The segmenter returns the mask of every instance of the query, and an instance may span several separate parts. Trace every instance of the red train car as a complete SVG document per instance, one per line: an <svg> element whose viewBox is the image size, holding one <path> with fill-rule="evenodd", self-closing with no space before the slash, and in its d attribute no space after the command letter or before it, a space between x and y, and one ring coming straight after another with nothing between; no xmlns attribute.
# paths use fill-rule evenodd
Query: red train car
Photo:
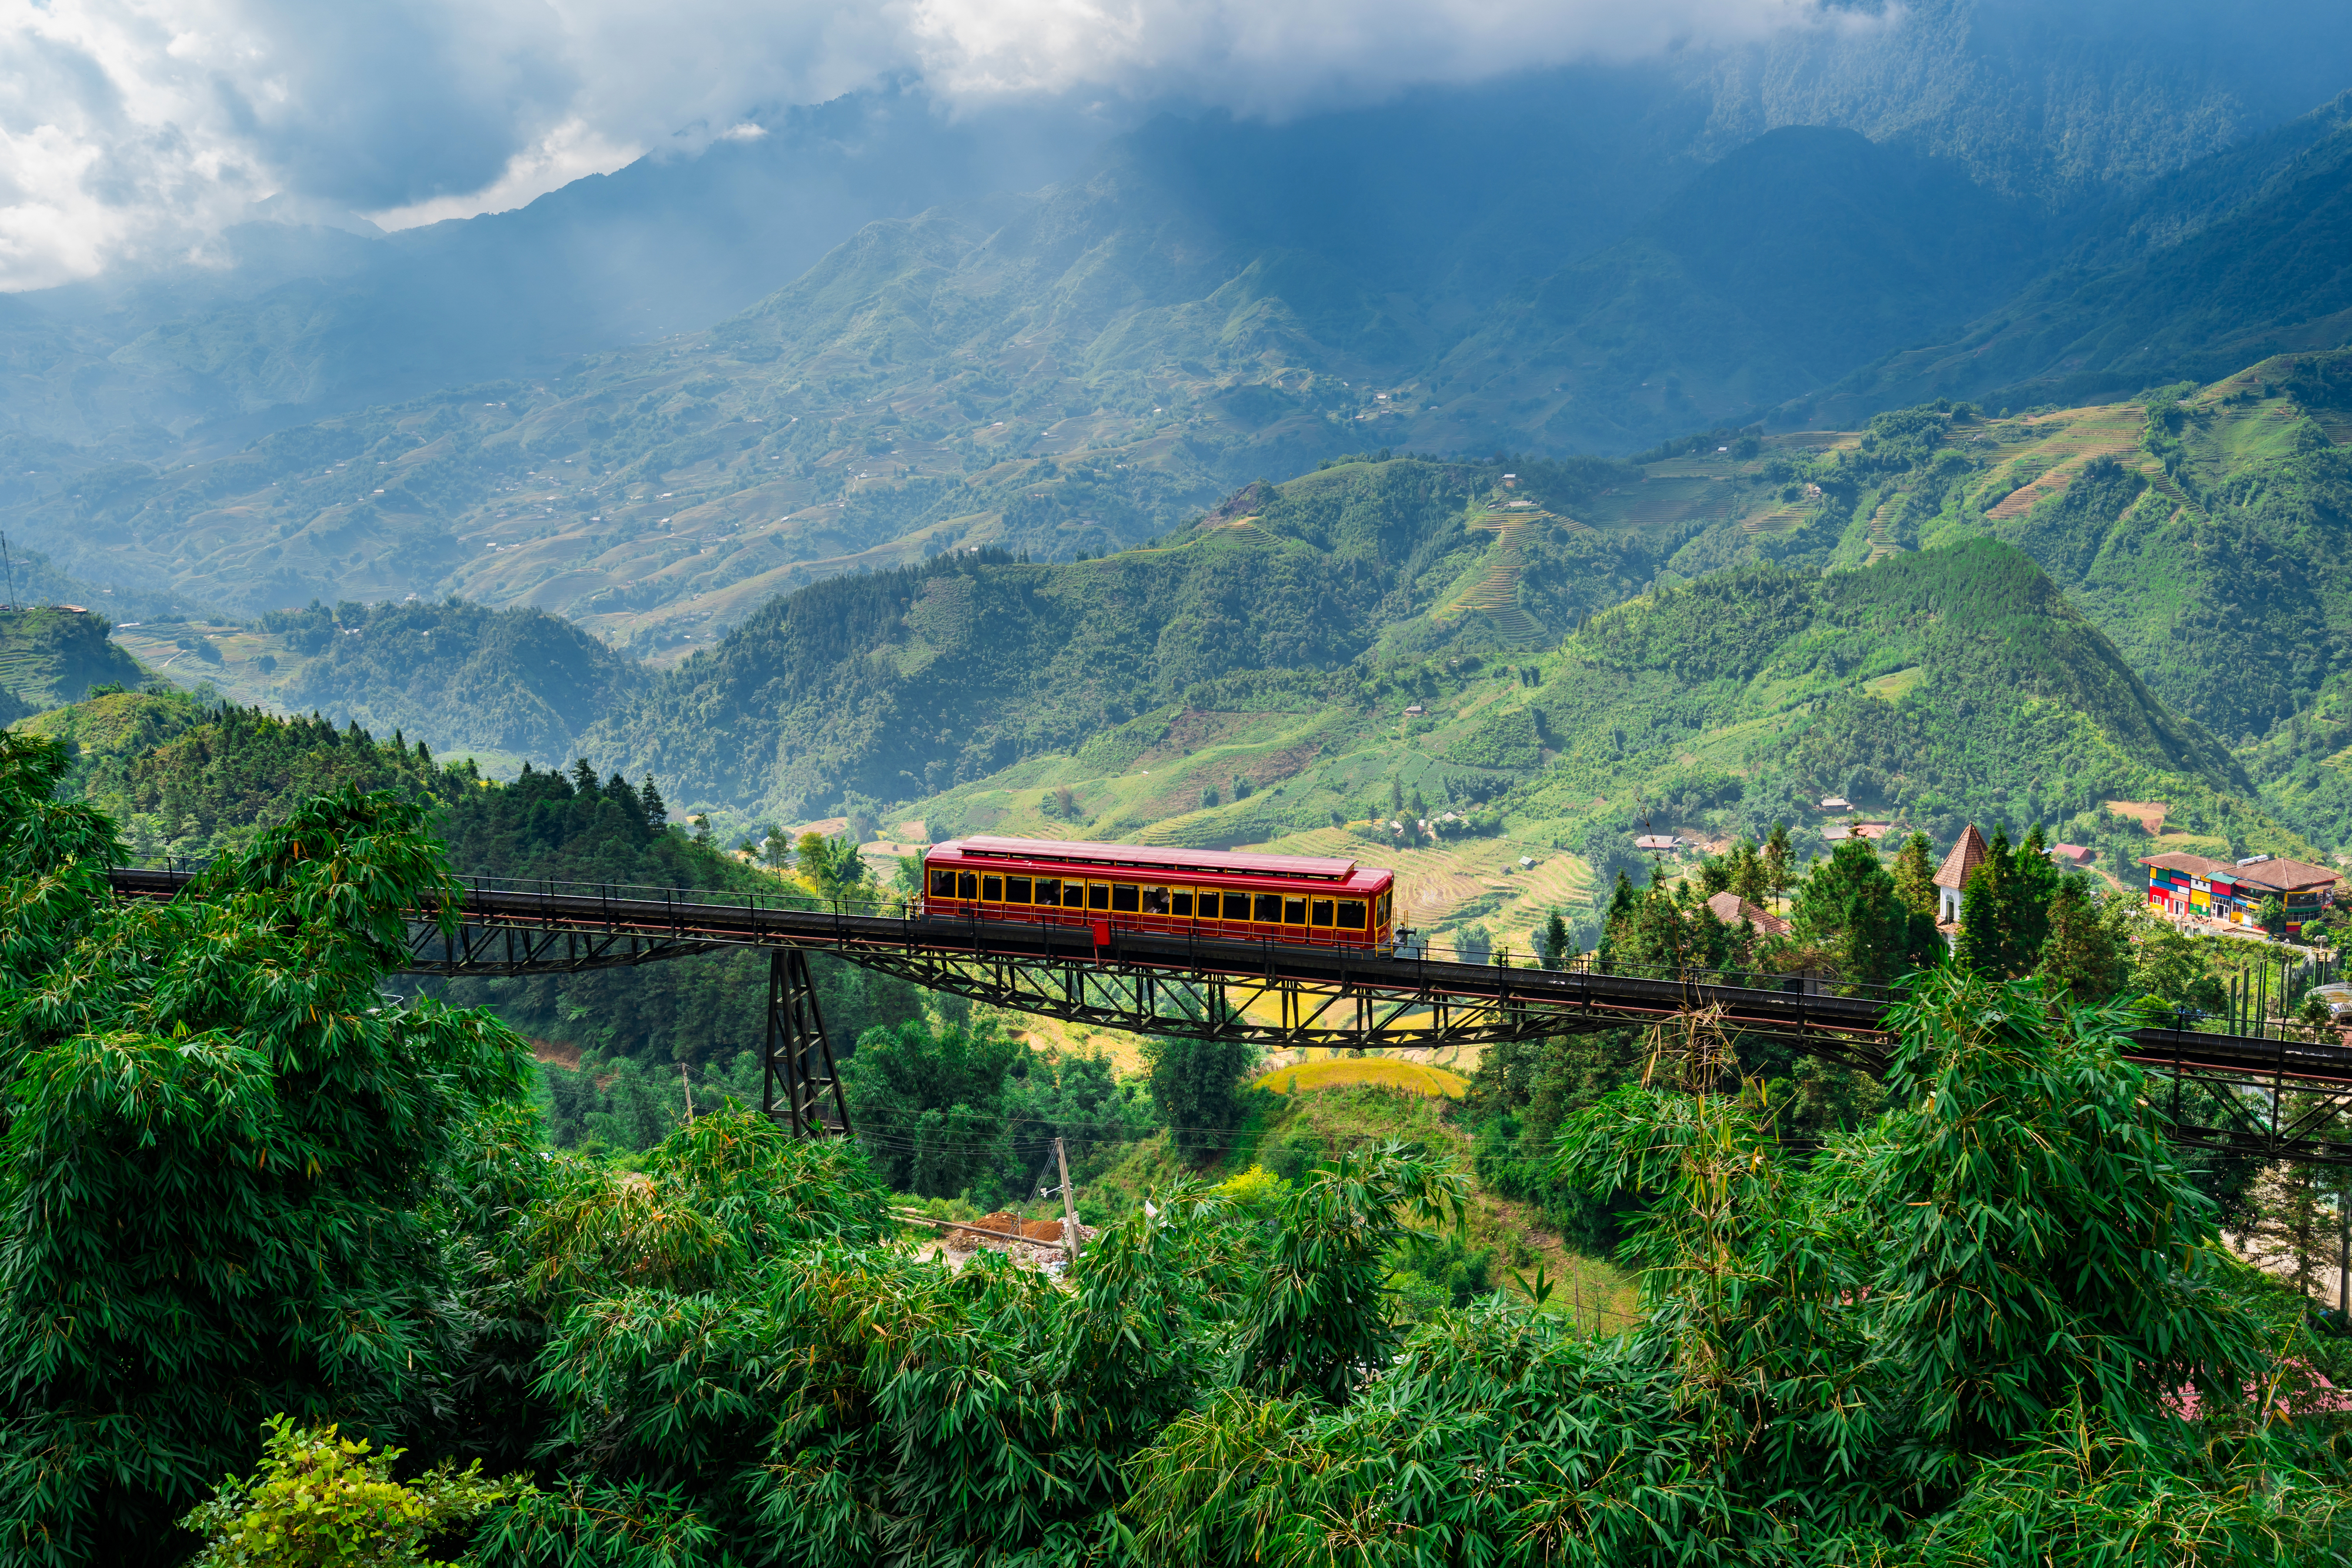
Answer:
<svg viewBox="0 0 2352 1568"><path fill-rule="evenodd" d="M1237 853L1103 843L1028 840L980 836L934 845L925 852L925 914L960 917L1094 927L1100 941L1113 929L1385 950L1394 942L1393 874L1335 858Z"/></svg>

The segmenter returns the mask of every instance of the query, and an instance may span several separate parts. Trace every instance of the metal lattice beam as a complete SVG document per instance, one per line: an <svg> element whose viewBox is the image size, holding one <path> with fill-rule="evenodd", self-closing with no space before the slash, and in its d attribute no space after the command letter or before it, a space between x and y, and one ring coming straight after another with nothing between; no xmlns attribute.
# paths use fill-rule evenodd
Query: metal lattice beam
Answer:
<svg viewBox="0 0 2352 1568"><path fill-rule="evenodd" d="M1079 1023L1160 1035L1249 1041L1269 1049L1425 1048L1486 1044L1639 1026L1705 1009L1733 1034L1780 1038L1874 1071L1884 1068L1885 992L1828 995L1772 976L1610 971L1583 964L1555 971L1442 962L1424 956L1203 937L1193 932L1115 930L1098 946L1087 927L928 917L918 911L663 889L477 882L467 885L451 930L421 915L409 942L412 972L448 976L557 974L656 962L693 953L747 946L771 951L769 1108L804 1130L847 1121L806 971L805 953L816 951L976 1000ZM2184 1145L2268 1160L2352 1165L2352 1145L2336 1132L2352 1110L2352 1047L2284 1033L2239 1037L2178 1029L2136 1030L2126 1057L2173 1084L2175 1134ZM171 898L191 879L187 871L125 870L112 874L120 896ZM2179 1090L2194 1082L2210 1091L2231 1124L2207 1128L2180 1120Z"/></svg>

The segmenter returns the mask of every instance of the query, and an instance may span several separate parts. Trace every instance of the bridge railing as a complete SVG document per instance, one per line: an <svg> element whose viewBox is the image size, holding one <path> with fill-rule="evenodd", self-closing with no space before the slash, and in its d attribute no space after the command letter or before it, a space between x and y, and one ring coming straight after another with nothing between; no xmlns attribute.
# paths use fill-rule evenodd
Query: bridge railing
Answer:
<svg viewBox="0 0 2352 1568"><path fill-rule="evenodd" d="M657 884L509 878L474 874L456 878L469 894L592 901L602 906L657 905L688 921L698 910L739 912L753 920L762 912L812 914L900 922L908 939L919 918L934 933L938 917L922 917L920 897L881 888L831 898L780 882L773 890L687 888ZM1817 975L1777 971L1634 965L1587 954L1563 959L1558 972L1645 978L1696 988L1782 991L1891 1003L1903 998L1904 988L1844 981ZM2150 1027L2296 1044L2340 1044L2340 1035L2316 1031L2294 1019L2245 1009L2219 1015L2186 1007L2148 1010L2142 1022ZM1382 955L1402 959L1525 970L1546 968L1532 954L1516 954L1507 946L1467 948L1438 943L1411 932ZM1092 923L1091 912L1079 912L1076 919L997 921L967 916L953 923L970 935L974 950L986 949L990 935L1001 933L1009 938L1046 923L1056 929L1081 930ZM146 868L189 875L212 863L209 858L169 857ZM1280 940L1207 933L1204 941L1281 949ZM1150 935L1182 936L1184 923L1166 916L1166 927Z"/></svg>
<svg viewBox="0 0 2352 1568"><path fill-rule="evenodd" d="M1013 936L1044 927L1077 933L1092 926L1092 911L1042 919L995 920L969 915L924 917L919 896L881 889L830 898L803 888L781 884L773 890L680 888L673 885L502 877L474 874L456 878L467 894L547 900L551 919L556 899L592 903L621 922L653 905L688 921L696 911L740 913L752 925L760 913L815 914L901 922L912 936L913 923L921 918L933 933L944 920L971 935L975 948L985 948L989 935ZM1467 947L1433 942L1415 931L1379 954L1402 960L1653 979L1681 986L1795 992L1885 1001L1899 998L1901 988L1761 969L1726 969L1636 965L1583 954L1547 966L1534 954L1515 954L1507 945ZM1209 930L1169 915L1140 934L1165 937L1197 935L1202 942L1265 948L1273 953L1302 944ZM187 875L211 863L207 859L173 857L155 868Z"/></svg>

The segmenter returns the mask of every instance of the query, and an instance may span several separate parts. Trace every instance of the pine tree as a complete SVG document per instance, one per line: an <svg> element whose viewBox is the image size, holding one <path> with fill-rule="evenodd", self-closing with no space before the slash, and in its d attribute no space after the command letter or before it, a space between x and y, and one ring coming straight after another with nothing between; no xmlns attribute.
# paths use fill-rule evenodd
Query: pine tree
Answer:
<svg viewBox="0 0 2352 1568"><path fill-rule="evenodd" d="M1777 898L1790 886L1793 880L1792 852L1789 831L1786 822L1776 821L1763 847L1762 857L1765 884L1769 892Z"/></svg>
<svg viewBox="0 0 2352 1568"><path fill-rule="evenodd" d="M1732 868L1730 860L1727 856L1703 856L1698 869L1697 888L1701 897L1711 897L1727 890L1729 886Z"/></svg>
<svg viewBox="0 0 2352 1568"><path fill-rule="evenodd" d="M1924 832L1915 832L1906 839L1897 857L1893 873L1897 897L1909 911L1933 918L1937 909L1937 892L1933 880L1935 870L1929 840Z"/></svg>
<svg viewBox="0 0 2352 1568"><path fill-rule="evenodd" d="M1868 840L1851 838L1843 841L1804 881L1792 904L1791 916L1799 940L1835 952L1844 979L1880 985L1934 958L1935 936L1932 920L1903 904L1895 883Z"/></svg>
<svg viewBox="0 0 2352 1568"><path fill-rule="evenodd" d="M2055 990L2066 993L2078 1002L2095 1003L2105 1000L2121 986L2124 976L2124 958L2109 925L2099 915L2088 878L2080 873L2063 877L2050 903L2046 918L2047 933L2040 954L2039 971Z"/></svg>
<svg viewBox="0 0 2352 1568"><path fill-rule="evenodd" d="M1565 921L1558 909L1554 908L1549 914L1544 925L1535 935L1533 943L1541 967L1549 970L1558 970L1564 967L1570 956L1571 942Z"/></svg>
<svg viewBox="0 0 2352 1568"><path fill-rule="evenodd" d="M2049 909L2064 875L2047 854L2047 842L2041 826L2033 826L2011 863L2013 877L2006 915L2010 924L2010 974L2022 975L2031 971L2038 961L2049 930Z"/></svg>
<svg viewBox="0 0 2352 1568"><path fill-rule="evenodd" d="M1755 844L1743 837L1734 846L1727 858L1730 865L1729 889L1748 904L1759 910L1767 907L1769 890L1766 869Z"/></svg>
<svg viewBox="0 0 2352 1568"><path fill-rule="evenodd" d="M1969 971L1992 978L2004 977L2008 969L2001 906L2007 883L1990 855L1972 872L1963 890L1958 934L1953 953L1958 965ZM2006 850L2005 839L1995 839Z"/></svg>

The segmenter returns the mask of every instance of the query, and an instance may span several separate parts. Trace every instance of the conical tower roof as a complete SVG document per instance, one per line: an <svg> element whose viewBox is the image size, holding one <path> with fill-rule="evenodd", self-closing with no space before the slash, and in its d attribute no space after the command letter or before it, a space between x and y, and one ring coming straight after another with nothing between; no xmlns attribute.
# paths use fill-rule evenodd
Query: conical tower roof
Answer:
<svg viewBox="0 0 2352 1568"><path fill-rule="evenodd" d="M1967 828L1933 878L1934 884L1940 887L1964 891L1968 878L1985 859L1988 852L1987 843L1972 822Z"/></svg>

